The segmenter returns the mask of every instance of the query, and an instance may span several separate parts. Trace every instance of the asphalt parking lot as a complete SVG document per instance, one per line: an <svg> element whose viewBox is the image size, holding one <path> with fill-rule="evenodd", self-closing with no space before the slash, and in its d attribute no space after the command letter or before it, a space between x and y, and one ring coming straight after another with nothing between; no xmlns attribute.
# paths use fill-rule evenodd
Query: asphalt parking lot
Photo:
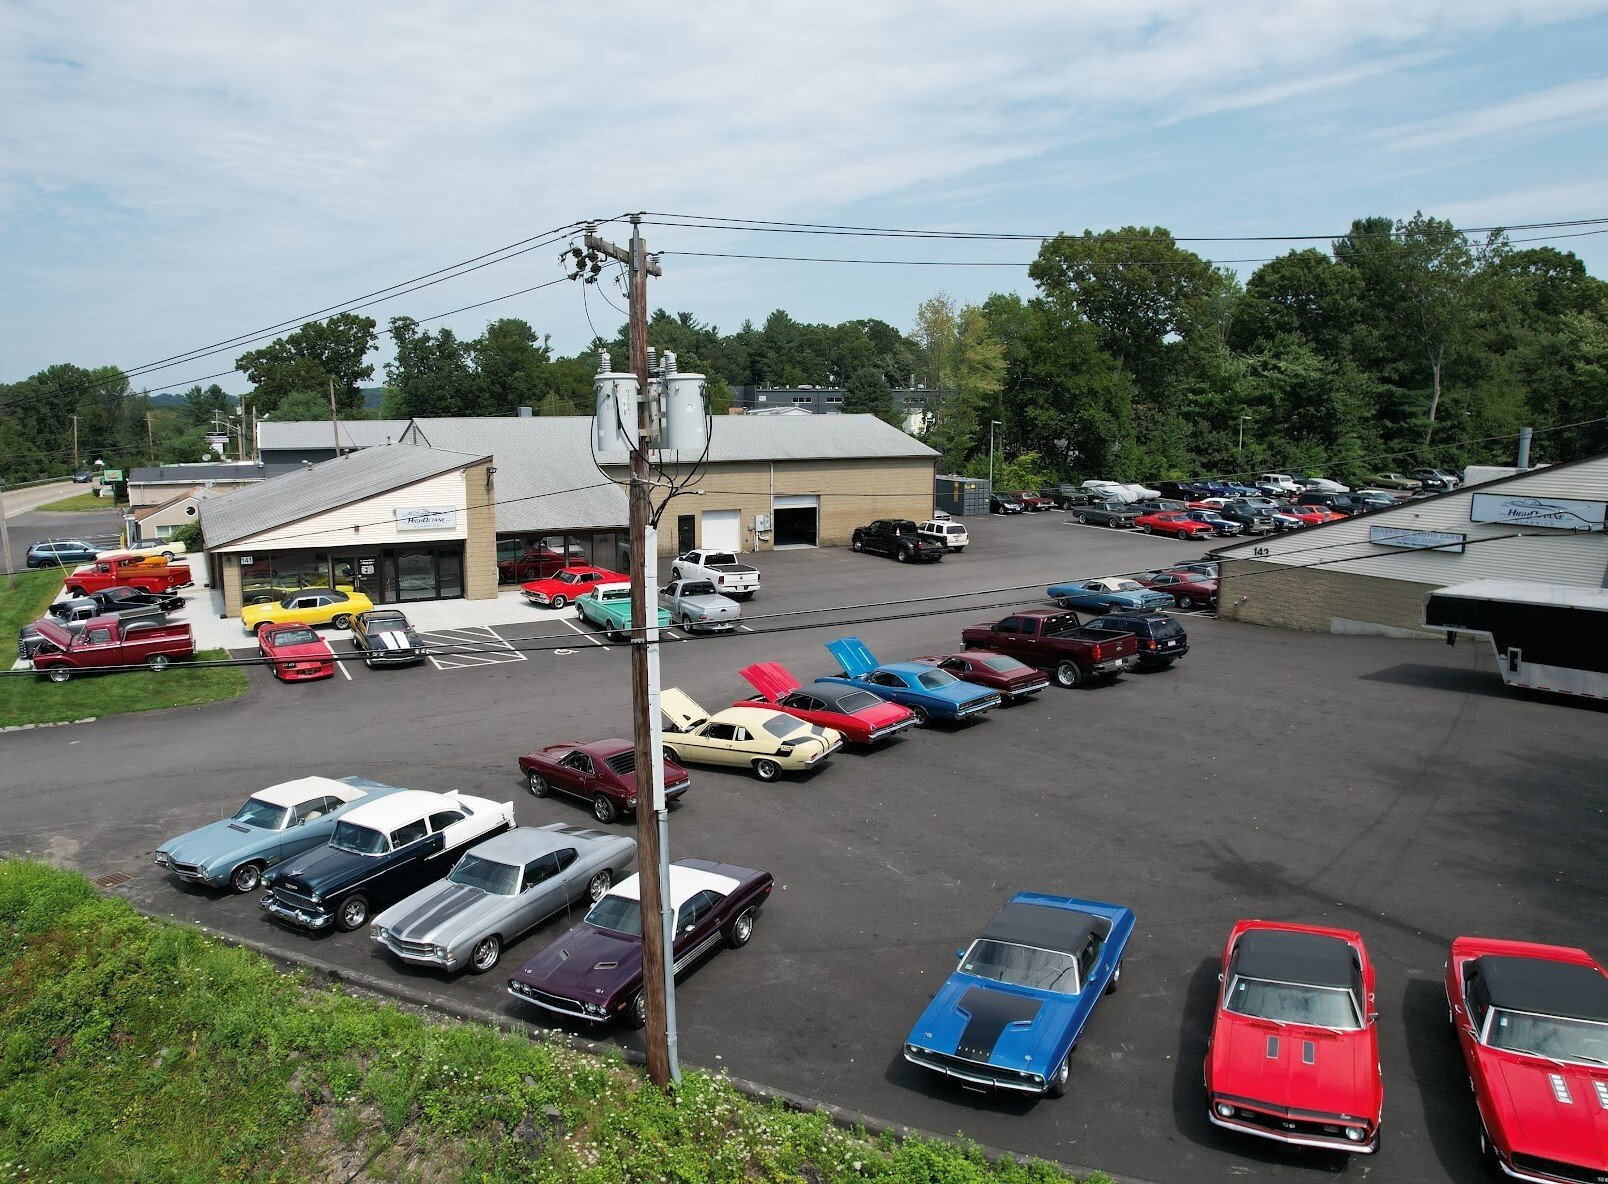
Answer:
<svg viewBox="0 0 1608 1184"><path fill-rule="evenodd" d="M843 752L815 775L766 786L744 775L695 768L693 789L672 816L671 856L699 855L771 870L779 884L748 947L707 961L677 991L685 1060L914 1126L1156 1181L1318 1178L1348 1168L1343 1159L1236 1138L1207 1124L1200 1075L1222 940L1236 917L1306 920L1361 929L1377 964L1386 1109L1381 1152L1349 1169L1391 1180L1480 1180L1473 1109L1437 980L1450 939L1471 932L1583 945L1603 959L1606 718L1601 709L1509 695L1481 647L1287 633L1193 615L1185 621L1194 649L1176 668L1085 690L1055 691L962 728L921 730L870 756ZM251 790L306 774L359 773L396 784L513 799L520 822L590 821L584 803L526 796L514 759L546 742L625 734L630 717L626 648L535 622L495 630L527 658L453 669L352 670L353 678L281 687L257 669L246 701L5 736L0 772L0 850L40 852L96 875L130 875L117 889L144 907L532 1020L503 990L507 971L563 930L556 920L512 947L492 975L448 978L403 968L379 954L366 934L305 936L266 922L253 900L188 890L157 875L149 856L160 840L233 810ZM831 672L823 641L854 631L885 659L957 648L960 627L1000 615L985 607L1035 601L1015 587L1157 566L1199 554L1199 546L1074 525L1052 515L972 522L974 547L929 568L836 550L760 556L766 587L745 609L752 630L663 648L664 678L712 709L750 694L737 667L776 658L804 679ZM1033 1103L963 1092L908 1067L898 1055L905 1034L965 943L1012 892L1028 888L1127 903L1139 916L1121 991L1102 1002L1075 1056L1069 1096ZM811 629L821 618L858 624Z"/></svg>

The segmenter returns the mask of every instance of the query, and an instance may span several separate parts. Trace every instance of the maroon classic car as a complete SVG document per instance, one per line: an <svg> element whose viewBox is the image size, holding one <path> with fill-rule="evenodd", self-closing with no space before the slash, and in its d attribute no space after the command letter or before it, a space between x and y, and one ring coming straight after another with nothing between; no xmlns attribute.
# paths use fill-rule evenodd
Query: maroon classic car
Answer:
<svg viewBox="0 0 1608 1184"><path fill-rule="evenodd" d="M589 800L595 819L606 824L615 821L622 812L635 811L638 804L634 745L630 740L611 738L588 743L554 743L517 759L531 795L542 798L556 792ZM666 801L674 801L685 793L691 781L684 767L666 758L664 765Z"/></svg>
<svg viewBox="0 0 1608 1184"><path fill-rule="evenodd" d="M521 966L509 981L509 993L519 1000L559 1014L596 1023L618 1019L637 1028L646 1022L642 989L642 919L639 876L633 875L614 887L591 908L584 920ZM698 859L681 859L670 865L670 902L676 913L672 957L677 967L687 967L723 941L735 950L749 941L757 915L773 887L770 873Z"/></svg>
<svg viewBox="0 0 1608 1184"><path fill-rule="evenodd" d="M839 731L850 744L870 746L918 724L917 716L910 709L879 697L866 690L819 681L805 688L781 663L767 662L745 667L738 673L761 693L736 702L735 707L751 707L761 703L805 721Z"/></svg>
<svg viewBox="0 0 1608 1184"><path fill-rule="evenodd" d="M1219 585L1217 580L1204 577L1194 572L1178 570L1166 570L1136 574L1132 578L1144 586L1173 596L1176 606L1182 609L1201 607L1215 607L1218 601Z"/></svg>
<svg viewBox="0 0 1608 1184"><path fill-rule="evenodd" d="M916 663L936 666L964 681L998 690L1007 702L1017 702L1047 688L1050 682L1042 672L1010 656L986 651L968 651L962 653L911 658Z"/></svg>

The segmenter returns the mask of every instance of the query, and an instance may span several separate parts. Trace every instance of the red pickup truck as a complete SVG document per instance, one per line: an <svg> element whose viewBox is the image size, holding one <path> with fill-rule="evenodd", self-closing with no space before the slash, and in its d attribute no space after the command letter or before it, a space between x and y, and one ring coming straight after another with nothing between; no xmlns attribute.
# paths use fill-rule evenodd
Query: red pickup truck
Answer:
<svg viewBox="0 0 1608 1184"><path fill-rule="evenodd" d="M77 568L64 582L69 596L80 597L114 586L128 586L158 594L169 593L193 583L188 564L167 564L160 561L152 563L149 557L105 560Z"/></svg>
<svg viewBox="0 0 1608 1184"><path fill-rule="evenodd" d="M962 638L965 649L980 649L1006 654L1035 667L1050 670L1058 685L1071 688L1095 677L1110 681L1139 664L1137 637L1131 634L1111 634L1085 630L1076 614L1065 610L1023 609L991 625L964 628Z"/></svg>
<svg viewBox="0 0 1608 1184"><path fill-rule="evenodd" d="M82 632L75 633L53 618L43 618L34 626L43 639L33 656L33 670L55 682L66 682L78 671L100 668L134 666L142 663L157 671L167 668L172 660L193 658L195 647L191 626L183 623L171 624L158 620L136 620L125 622L113 615L91 619L83 624Z"/></svg>

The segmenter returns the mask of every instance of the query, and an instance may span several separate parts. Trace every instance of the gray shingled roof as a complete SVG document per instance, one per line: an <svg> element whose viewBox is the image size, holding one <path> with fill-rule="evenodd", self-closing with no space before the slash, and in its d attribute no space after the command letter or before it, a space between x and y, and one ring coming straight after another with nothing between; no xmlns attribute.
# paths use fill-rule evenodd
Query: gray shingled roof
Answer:
<svg viewBox="0 0 1608 1184"><path fill-rule="evenodd" d="M208 548L221 547L266 531L298 522L321 513L488 459L489 452L465 453L402 445L371 448L309 466L294 466L294 471L234 491L202 499L201 512L203 532Z"/></svg>
<svg viewBox="0 0 1608 1184"><path fill-rule="evenodd" d="M260 463L213 462L133 468L128 473L128 483L136 485L167 484L186 484L197 485L209 482L240 482L261 480L299 467L292 463L264 465Z"/></svg>
<svg viewBox="0 0 1608 1184"><path fill-rule="evenodd" d="M328 420L300 421L258 420L258 450L305 450L330 449L334 447L334 432ZM339 421L341 448L361 449L399 442L408 420L374 420L355 419Z"/></svg>

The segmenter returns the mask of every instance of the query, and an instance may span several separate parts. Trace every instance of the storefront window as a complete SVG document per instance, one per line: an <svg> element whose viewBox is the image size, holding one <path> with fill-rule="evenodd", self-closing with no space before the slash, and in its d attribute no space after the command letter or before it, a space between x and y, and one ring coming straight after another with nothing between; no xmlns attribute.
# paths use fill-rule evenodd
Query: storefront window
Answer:
<svg viewBox="0 0 1608 1184"><path fill-rule="evenodd" d="M462 553L456 550L438 552L437 556L438 578L438 594L440 598L457 598L463 596L462 563Z"/></svg>
<svg viewBox="0 0 1608 1184"><path fill-rule="evenodd" d="M401 602L436 599L436 567L434 555L428 551L397 552L396 561L396 599Z"/></svg>

